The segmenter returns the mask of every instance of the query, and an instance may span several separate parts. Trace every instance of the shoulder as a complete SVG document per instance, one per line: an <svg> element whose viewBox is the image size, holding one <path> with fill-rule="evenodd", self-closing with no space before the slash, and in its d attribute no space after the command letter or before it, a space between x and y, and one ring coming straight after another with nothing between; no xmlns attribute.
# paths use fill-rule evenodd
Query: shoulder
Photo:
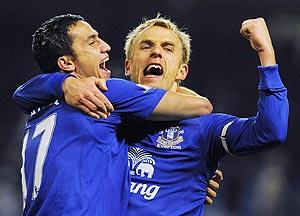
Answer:
<svg viewBox="0 0 300 216"><path fill-rule="evenodd" d="M157 88L153 88L146 86L134 83L123 79L113 78L114 79L107 80L107 84L108 90L104 92L105 96L110 100L113 105L120 104L123 100L123 102L127 102L130 100L132 100L136 102L141 101L145 101L149 102L150 99L154 100L156 97L159 101L163 95L164 95L166 91L162 89Z"/></svg>
<svg viewBox="0 0 300 216"><path fill-rule="evenodd" d="M107 85L109 90L111 90L110 87L114 88L115 89L120 89L124 90L129 89L133 90L131 89L148 90L152 88L144 85L138 84L137 84L133 82L123 79L117 78L113 78L108 80L107 81Z"/></svg>
<svg viewBox="0 0 300 216"><path fill-rule="evenodd" d="M73 122L80 119L79 117L81 116L85 116L85 114L78 110L72 107L66 103L67 102L57 100L57 101L54 102L44 107L36 109L37 110L32 111L29 120L28 118L28 122L35 122L46 117L55 113L55 115L59 117L61 119L68 119L68 120L72 119L72 123Z"/></svg>

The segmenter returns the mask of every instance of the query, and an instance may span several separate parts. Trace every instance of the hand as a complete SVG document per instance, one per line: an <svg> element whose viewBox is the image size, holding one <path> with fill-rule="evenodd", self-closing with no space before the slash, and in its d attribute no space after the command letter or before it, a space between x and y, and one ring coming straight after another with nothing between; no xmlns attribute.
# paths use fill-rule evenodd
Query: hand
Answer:
<svg viewBox="0 0 300 216"><path fill-rule="evenodd" d="M63 90L66 102L73 107L74 107L93 117L98 118L107 118L112 110L113 112L113 107L109 100L107 99L99 89L103 90L107 90L106 83L104 79L94 77L84 78L77 78L70 76L64 82L63 86Z"/></svg>
<svg viewBox="0 0 300 216"><path fill-rule="evenodd" d="M222 171L218 170L216 170L215 174L212 179L211 178L208 182L207 194L206 197L205 204L211 205L214 201L215 197L216 199L218 189L220 188L220 184L223 179L223 175Z"/></svg>
<svg viewBox="0 0 300 216"><path fill-rule="evenodd" d="M260 59L262 65L265 66L272 65L276 64L275 56L273 47L272 43L267 26L264 19L262 18L259 18L255 19L249 19L244 21L240 30L240 33L247 39L248 39L253 49L258 52Z"/></svg>

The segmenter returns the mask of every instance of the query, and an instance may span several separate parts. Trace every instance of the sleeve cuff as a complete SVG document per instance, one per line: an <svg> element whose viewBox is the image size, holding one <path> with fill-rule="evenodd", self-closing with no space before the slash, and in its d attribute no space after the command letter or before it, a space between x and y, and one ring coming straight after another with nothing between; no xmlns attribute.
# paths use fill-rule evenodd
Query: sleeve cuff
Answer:
<svg viewBox="0 0 300 216"><path fill-rule="evenodd" d="M50 95L55 95L56 97L54 98L62 99L64 98L63 89L63 84L66 78L70 77L71 76L75 77L74 75L69 73L65 73L57 72L56 74L55 72L55 77L54 77L50 86L48 87L50 88L49 91L53 93Z"/></svg>
<svg viewBox="0 0 300 216"><path fill-rule="evenodd" d="M260 74L260 79L258 88L259 90L263 90L270 89L268 90L276 89L280 89L284 88L284 86L282 82L279 74L278 65L276 64L277 65L267 66L258 66L258 70Z"/></svg>

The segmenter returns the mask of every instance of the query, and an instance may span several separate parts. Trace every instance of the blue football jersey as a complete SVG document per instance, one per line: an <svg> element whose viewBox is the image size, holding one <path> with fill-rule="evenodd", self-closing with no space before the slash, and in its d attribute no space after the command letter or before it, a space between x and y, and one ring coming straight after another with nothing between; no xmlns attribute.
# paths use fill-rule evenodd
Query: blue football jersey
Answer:
<svg viewBox="0 0 300 216"><path fill-rule="evenodd" d="M260 74L258 112L255 117L247 118L238 118L234 116L223 114L213 114L193 119L176 122L156 123L123 118L123 126L118 128L118 139L122 145L124 138L129 145L128 162L131 177L129 211L129 215L166 215L170 216L185 215L202 215L208 178L211 178L221 158L225 155L245 155L268 149L275 146L284 140L287 132L288 110L287 92L280 79L277 65L268 67L259 67ZM50 77L41 77L56 87L41 95L32 94L30 91L22 92L19 105L25 110L29 111L38 105L47 103L52 99L62 96L60 86L64 78L59 75ZM35 84L31 82L26 84L36 86L39 82ZM41 90L46 89L41 86Z"/></svg>
<svg viewBox="0 0 300 216"><path fill-rule="evenodd" d="M284 140L287 134L288 112L287 90L283 85L279 77L277 66L260 68L261 78L259 86L260 96L258 103L258 112L255 117L241 118L225 114L214 114L177 122L159 123L143 121L129 122L124 121L118 135L125 138L129 146L128 157L131 179L129 211L129 216L166 216L180 216L184 215L191 216L199 216L203 215L208 180L213 176L221 158L227 154L240 156L254 153L274 147Z"/></svg>
<svg viewBox="0 0 300 216"><path fill-rule="evenodd" d="M25 130L22 154L23 158L22 177L23 193L25 202L23 215L38 215L42 216L69 215L114 216L126 215L129 195L129 184L127 152L128 148L123 141L117 140L116 129L123 117L129 117L146 119L152 112L165 93L163 89L153 89L142 87L127 81L118 79L107 80L108 91L104 93L116 108L107 119L97 119L90 117L71 107L62 101L58 101L34 113L28 121Z"/></svg>

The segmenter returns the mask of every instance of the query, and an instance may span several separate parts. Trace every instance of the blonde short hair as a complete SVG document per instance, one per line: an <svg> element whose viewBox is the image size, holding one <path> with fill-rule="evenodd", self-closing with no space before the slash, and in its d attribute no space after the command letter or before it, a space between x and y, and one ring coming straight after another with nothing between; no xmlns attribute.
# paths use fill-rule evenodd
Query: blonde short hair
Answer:
<svg viewBox="0 0 300 216"><path fill-rule="evenodd" d="M127 60L128 59L132 57L132 48L133 42L137 35L147 28L155 26L159 26L170 30L177 34L182 43L183 54L182 57L182 63L186 63L186 64L190 61L191 47L191 40L190 35L189 35L182 29L178 28L178 26L173 22L169 19L162 17L161 18L159 13L155 18L148 20L146 19L141 23L127 35L125 44L124 49Z"/></svg>

